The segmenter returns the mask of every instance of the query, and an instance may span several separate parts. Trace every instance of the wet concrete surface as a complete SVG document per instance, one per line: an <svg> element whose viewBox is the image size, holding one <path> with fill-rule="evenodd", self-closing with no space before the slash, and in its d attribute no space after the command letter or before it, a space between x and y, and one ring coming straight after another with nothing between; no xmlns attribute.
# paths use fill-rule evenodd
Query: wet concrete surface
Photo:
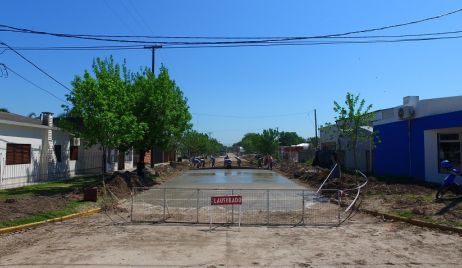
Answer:
<svg viewBox="0 0 462 268"><path fill-rule="evenodd" d="M208 189L306 189L285 177L271 170L255 169L206 169L200 170L190 170L166 183L162 186L165 188L185 188Z"/></svg>

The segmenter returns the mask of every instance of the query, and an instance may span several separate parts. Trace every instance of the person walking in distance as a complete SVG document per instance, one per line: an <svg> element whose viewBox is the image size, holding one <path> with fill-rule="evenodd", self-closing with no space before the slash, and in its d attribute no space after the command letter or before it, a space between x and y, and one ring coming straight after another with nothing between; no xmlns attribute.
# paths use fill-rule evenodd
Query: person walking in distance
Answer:
<svg viewBox="0 0 462 268"><path fill-rule="evenodd" d="M215 167L215 158L212 154L210 158L211 160L211 167Z"/></svg>
<svg viewBox="0 0 462 268"><path fill-rule="evenodd" d="M271 171L272 170L273 164L273 159L271 155L269 155L268 158L268 167Z"/></svg>

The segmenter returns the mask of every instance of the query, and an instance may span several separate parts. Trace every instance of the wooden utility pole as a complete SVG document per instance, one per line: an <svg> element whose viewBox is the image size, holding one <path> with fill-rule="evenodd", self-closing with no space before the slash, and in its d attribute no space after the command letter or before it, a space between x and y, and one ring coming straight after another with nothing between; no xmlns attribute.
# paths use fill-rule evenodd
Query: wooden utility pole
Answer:
<svg viewBox="0 0 462 268"><path fill-rule="evenodd" d="M317 150L319 145L318 136L317 120L317 116L316 109L314 109L315 125L315 138L316 144L316 148Z"/></svg>
<svg viewBox="0 0 462 268"><path fill-rule="evenodd" d="M152 57L151 70L154 75L155 73L155 50L163 47L159 45L153 45L151 46L145 46L146 49L151 49L152 53ZM151 149L151 153L150 162L151 168L153 168L155 163L154 161L155 155L155 150L159 149L154 145L152 145ZM163 161L163 152L162 154L162 163Z"/></svg>
<svg viewBox="0 0 462 268"><path fill-rule="evenodd" d="M150 49L151 49L152 53L152 60L151 69L153 74L155 74L155 50L163 47L159 45L153 45L151 46L146 46L143 48Z"/></svg>

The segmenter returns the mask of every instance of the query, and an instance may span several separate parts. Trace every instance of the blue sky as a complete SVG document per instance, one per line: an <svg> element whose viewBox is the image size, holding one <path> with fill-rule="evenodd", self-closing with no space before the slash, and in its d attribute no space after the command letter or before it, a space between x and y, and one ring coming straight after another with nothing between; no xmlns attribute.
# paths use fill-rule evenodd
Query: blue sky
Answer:
<svg viewBox="0 0 462 268"><path fill-rule="evenodd" d="M461 95L462 39L447 40L409 43L375 44L357 44L326 46L184 49L159 50L156 55L156 65L164 64L183 91L188 100L193 117L194 128L203 132L209 132L225 144L237 142L245 133L271 127L286 131L295 131L305 137L314 136L313 109L317 109L320 124L333 120L333 101L343 99L347 91L360 94L377 109L400 105L403 96L412 95L428 98ZM343 32L395 24L432 16L462 7L459 1L247 1L139 1L135 0L52 1L17 1L2 1L0 23L21 27L54 32L100 34L128 34L227 36L302 36ZM90 67L93 58L113 55L120 63L125 58L132 71L151 64L150 52L146 50L116 51L22 51L24 55L68 86L74 77ZM39 113L43 111L62 112L61 103L12 74L7 78L0 78L0 106L19 114ZM0 61L39 85L64 98L66 90L39 72L11 51L0 54ZM95 42L0 32L0 40L14 46L99 45ZM441 19L416 25L383 31L378 34L400 34L462 30L462 12Z"/></svg>

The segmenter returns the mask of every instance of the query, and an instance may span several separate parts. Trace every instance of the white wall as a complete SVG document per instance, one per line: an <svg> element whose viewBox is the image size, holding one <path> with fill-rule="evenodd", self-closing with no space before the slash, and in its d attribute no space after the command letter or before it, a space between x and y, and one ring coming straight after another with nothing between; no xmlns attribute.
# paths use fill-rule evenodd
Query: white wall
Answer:
<svg viewBox="0 0 462 268"><path fill-rule="evenodd" d="M35 128L2 124L0 124L0 179L1 184L24 183L41 179L40 176L39 164L44 141L46 137L46 129L42 128ZM6 165L6 151L7 143L31 144L31 164L11 165Z"/></svg>
<svg viewBox="0 0 462 268"><path fill-rule="evenodd" d="M320 129L320 138L321 144L326 143L336 143L337 150L344 151L344 163L339 163L344 165L346 168L353 169L355 168L354 157L354 153L352 149L346 150L347 144L346 139L340 139L340 147L338 144L338 138L340 133L338 127L335 125L331 125ZM357 168L363 171L367 171L368 163L369 159L366 158L366 151L373 149L371 146L371 142L367 141L358 142L356 149ZM365 129L361 129L362 132L368 132L371 136L373 131L369 131Z"/></svg>
<svg viewBox="0 0 462 268"><path fill-rule="evenodd" d="M414 106L415 114L414 118L419 118L439 114L454 112L462 110L462 96L454 96L452 97L439 98L431 99L426 99L418 101ZM374 121L374 125L378 125L401 121L398 115L398 110L402 105L382 110L377 112Z"/></svg>

